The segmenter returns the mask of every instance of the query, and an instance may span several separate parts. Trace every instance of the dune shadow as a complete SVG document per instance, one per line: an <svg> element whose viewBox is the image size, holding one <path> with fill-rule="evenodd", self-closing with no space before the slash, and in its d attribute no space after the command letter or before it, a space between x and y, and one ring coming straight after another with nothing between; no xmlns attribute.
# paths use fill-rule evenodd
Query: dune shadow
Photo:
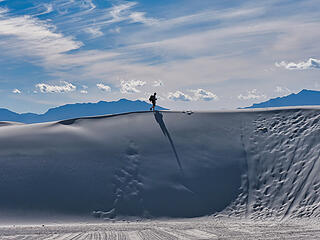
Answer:
<svg viewBox="0 0 320 240"><path fill-rule="evenodd" d="M68 119L66 120L58 121L58 124L67 125L71 125L75 123L77 119Z"/></svg>
<svg viewBox="0 0 320 240"><path fill-rule="evenodd" d="M174 143L168 130L163 120L163 116L159 111L155 111L154 115L155 117L156 122L158 123L163 133L168 139L172 148L173 151L178 165L182 173L183 173L183 170L182 165L175 147Z"/></svg>

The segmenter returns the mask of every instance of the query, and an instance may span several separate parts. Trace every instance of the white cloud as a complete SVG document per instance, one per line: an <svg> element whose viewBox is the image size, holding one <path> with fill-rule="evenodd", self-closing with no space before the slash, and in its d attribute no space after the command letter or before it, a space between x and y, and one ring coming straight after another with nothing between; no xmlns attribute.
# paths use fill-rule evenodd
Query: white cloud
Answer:
<svg viewBox="0 0 320 240"><path fill-rule="evenodd" d="M114 33L120 33L121 32L121 28L120 27L116 27L114 28L109 30L109 32Z"/></svg>
<svg viewBox="0 0 320 240"><path fill-rule="evenodd" d="M254 89L249 91L248 90L247 95L242 95L241 93L238 97L238 99L242 100L246 100L257 99L266 98L266 95L263 94L258 92L257 89Z"/></svg>
<svg viewBox="0 0 320 240"><path fill-rule="evenodd" d="M125 15L125 11L128 10L137 4L136 2L127 2L127 3L114 6L112 8L110 11L110 13L112 17L112 22L117 22L122 21L126 19Z"/></svg>
<svg viewBox="0 0 320 240"><path fill-rule="evenodd" d="M46 9L47 10L43 13L47 14L52 12L53 10L53 5L51 4L44 4L44 6Z"/></svg>
<svg viewBox="0 0 320 240"><path fill-rule="evenodd" d="M207 101L218 100L218 96L209 91L207 91L203 89L199 89L195 90L191 90L189 91L194 93L194 100L202 100Z"/></svg>
<svg viewBox="0 0 320 240"><path fill-rule="evenodd" d="M151 18L149 18L145 17L146 13L144 12L134 12L130 14L129 17L130 18L132 23L143 23L147 25L152 25L158 22L156 21L158 20Z"/></svg>
<svg viewBox="0 0 320 240"><path fill-rule="evenodd" d="M136 88L144 86L146 83L146 82L139 80L130 80L128 81L121 81L121 93L136 93L140 92L140 90Z"/></svg>
<svg viewBox="0 0 320 240"><path fill-rule="evenodd" d="M282 61L280 63L276 62L275 65L275 66L280 67L287 68L285 69L292 70L298 70L315 69L320 69L320 60L312 58L309 58L309 60L305 62L305 61L298 62L298 63Z"/></svg>
<svg viewBox="0 0 320 240"><path fill-rule="evenodd" d="M7 13L8 11L8 9L6 8L0 8L0 15L3 14Z"/></svg>
<svg viewBox="0 0 320 240"><path fill-rule="evenodd" d="M175 101L189 101L193 100L192 97L191 97L188 95L180 91L177 91L173 93L171 92L169 93L168 98L169 99Z"/></svg>
<svg viewBox="0 0 320 240"><path fill-rule="evenodd" d="M163 82L161 80L158 80L154 81L154 82L153 86L158 87L163 86Z"/></svg>
<svg viewBox="0 0 320 240"><path fill-rule="evenodd" d="M45 93L62 93L71 92L75 90L76 90L76 86L73 85L73 84L66 82L62 81L64 82L60 82L65 85L49 85L44 83L40 83L35 86L38 88L39 88L40 92Z"/></svg>
<svg viewBox="0 0 320 240"><path fill-rule="evenodd" d="M291 93L291 90L286 87L278 86L276 86L275 92L280 94L284 94Z"/></svg>
<svg viewBox="0 0 320 240"><path fill-rule="evenodd" d="M81 90L80 93L85 94L89 93L88 92L87 90Z"/></svg>
<svg viewBox="0 0 320 240"><path fill-rule="evenodd" d="M106 92L110 92L111 91L111 87L103 84L104 83L100 83L95 85L101 90Z"/></svg>
<svg viewBox="0 0 320 240"><path fill-rule="evenodd" d="M102 31L101 32L100 28L96 27L97 28L93 27L89 27L91 28L86 28L84 31L88 34L92 36L94 38L100 37L104 35Z"/></svg>
<svg viewBox="0 0 320 240"><path fill-rule="evenodd" d="M19 89L15 89L11 92L17 94L21 94L21 91Z"/></svg>
<svg viewBox="0 0 320 240"><path fill-rule="evenodd" d="M218 96L209 91L202 89L198 89L194 90L189 90L189 92L191 92L195 95L191 96L186 94L180 91L172 92L169 93L168 98L168 99L176 101L196 101L200 100L207 101L218 100Z"/></svg>
<svg viewBox="0 0 320 240"><path fill-rule="evenodd" d="M137 5L137 2L128 2L126 3L114 6L110 9L110 14L112 18L112 19L107 22L110 23L126 21L130 21L132 23L142 23L147 25L151 25L157 22L157 20L153 18L149 18L145 16L147 14L144 12L139 12L131 11L130 9Z"/></svg>

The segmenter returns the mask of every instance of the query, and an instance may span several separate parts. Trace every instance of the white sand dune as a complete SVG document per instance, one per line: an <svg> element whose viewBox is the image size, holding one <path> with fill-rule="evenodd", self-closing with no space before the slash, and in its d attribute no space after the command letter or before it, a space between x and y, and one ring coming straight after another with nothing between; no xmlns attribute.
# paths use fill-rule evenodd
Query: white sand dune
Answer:
<svg viewBox="0 0 320 240"><path fill-rule="evenodd" d="M262 219L271 218L320 217L320 108L292 108L256 111L248 110L228 112L144 112L78 119L47 123L24 125L0 124L0 218L9 218L18 215L20 219L38 215L89 216L93 215L100 218L120 216L159 217L192 217L216 214Z"/></svg>
<svg viewBox="0 0 320 240"><path fill-rule="evenodd" d="M3 126L8 126L19 125L23 125L23 123L18 122L4 121L0 121L0 127Z"/></svg>

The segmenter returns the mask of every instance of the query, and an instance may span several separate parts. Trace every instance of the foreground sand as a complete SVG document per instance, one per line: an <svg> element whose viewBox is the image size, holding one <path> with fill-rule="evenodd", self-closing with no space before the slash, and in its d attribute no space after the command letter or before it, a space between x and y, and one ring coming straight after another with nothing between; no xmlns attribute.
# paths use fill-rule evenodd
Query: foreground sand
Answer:
<svg viewBox="0 0 320 240"><path fill-rule="evenodd" d="M21 239L36 240L53 239L58 240L81 240L83 239L102 240L106 239L111 240L140 240L166 239L170 240L177 239L183 239L187 240L196 239L274 239L288 239L292 240L297 239L306 239L310 240L315 239L320 239L320 225L315 221L307 220L286 221L282 222L272 221L255 221L226 218L221 219L203 218L198 219L150 221L145 221L141 222L137 221L124 221L100 223L64 224L36 225L4 226L0 227L0 240L23 240Z"/></svg>

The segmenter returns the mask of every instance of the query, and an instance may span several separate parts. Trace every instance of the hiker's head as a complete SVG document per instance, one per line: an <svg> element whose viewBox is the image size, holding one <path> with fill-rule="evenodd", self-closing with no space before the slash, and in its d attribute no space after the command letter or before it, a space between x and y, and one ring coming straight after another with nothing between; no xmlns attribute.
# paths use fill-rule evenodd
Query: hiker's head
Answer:
<svg viewBox="0 0 320 240"><path fill-rule="evenodd" d="M156 95L156 93L153 94Z"/></svg>

